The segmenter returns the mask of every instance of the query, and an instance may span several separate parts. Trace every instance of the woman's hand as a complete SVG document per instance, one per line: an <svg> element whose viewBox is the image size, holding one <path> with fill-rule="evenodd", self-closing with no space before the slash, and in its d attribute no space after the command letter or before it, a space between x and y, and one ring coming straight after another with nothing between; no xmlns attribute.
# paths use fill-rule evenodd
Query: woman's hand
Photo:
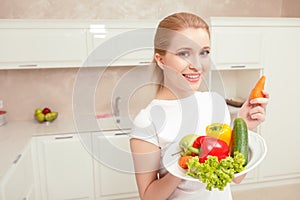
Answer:
<svg viewBox="0 0 300 200"><path fill-rule="evenodd" d="M244 119L247 125L249 130L253 130L255 128L261 123L265 120L265 114L266 114L265 110L269 100L269 93L265 91L263 91L265 98L261 98L251 99L253 100L248 99L243 105L240 110L237 116Z"/></svg>

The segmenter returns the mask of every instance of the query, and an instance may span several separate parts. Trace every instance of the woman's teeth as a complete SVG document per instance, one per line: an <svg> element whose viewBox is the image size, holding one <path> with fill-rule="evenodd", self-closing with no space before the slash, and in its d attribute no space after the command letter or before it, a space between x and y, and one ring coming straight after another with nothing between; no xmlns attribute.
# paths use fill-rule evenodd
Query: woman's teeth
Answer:
<svg viewBox="0 0 300 200"><path fill-rule="evenodd" d="M191 79L195 79L199 78L199 74L194 75L184 74L182 75L185 76L187 78Z"/></svg>

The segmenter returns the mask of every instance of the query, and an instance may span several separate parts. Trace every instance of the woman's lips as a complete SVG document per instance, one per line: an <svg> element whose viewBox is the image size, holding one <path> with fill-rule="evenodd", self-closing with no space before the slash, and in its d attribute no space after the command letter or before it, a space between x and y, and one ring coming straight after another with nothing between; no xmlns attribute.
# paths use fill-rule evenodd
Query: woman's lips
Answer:
<svg viewBox="0 0 300 200"><path fill-rule="evenodd" d="M185 78L187 81L192 82L196 82L200 80L200 74L198 73L196 74L182 74Z"/></svg>

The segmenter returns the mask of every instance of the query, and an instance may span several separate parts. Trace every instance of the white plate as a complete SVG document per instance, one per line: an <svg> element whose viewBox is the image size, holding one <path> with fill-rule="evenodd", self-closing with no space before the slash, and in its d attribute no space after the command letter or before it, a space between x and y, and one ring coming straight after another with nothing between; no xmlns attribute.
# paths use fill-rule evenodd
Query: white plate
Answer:
<svg viewBox="0 0 300 200"><path fill-rule="evenodd" d="M244 174L249 172L258 166L262 161L265 157L267 152L267 147L265 141L259 134L249 131L248 130L249 158L248 163L245 167L245 168L242 172L235 174L235 177L237 177ZM180 154L173 155L175 153L180 151L178 144L179 143L173 143L167 149L163 158L163 164L167 171L168 171L175 176L180 178L183 179L193 181L200 181L197 179L186 175L186 170L182 169L178 164L178 160L180 156Z"/></svg>

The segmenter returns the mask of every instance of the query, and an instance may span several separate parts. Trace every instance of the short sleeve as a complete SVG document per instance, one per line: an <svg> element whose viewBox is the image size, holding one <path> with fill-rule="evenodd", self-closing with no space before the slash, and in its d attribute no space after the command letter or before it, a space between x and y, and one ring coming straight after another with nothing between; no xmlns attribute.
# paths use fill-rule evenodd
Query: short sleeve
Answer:
<svg viewBox="0 0 300 200"><path fill-rule="evenodd" d="M159 146L159 143L156 131L156 129L152 120L148 109L142 109L135 118L134 120L132 129L130 134L130 138L133 138L142 140L153 144L157 146Z"/></svg>

